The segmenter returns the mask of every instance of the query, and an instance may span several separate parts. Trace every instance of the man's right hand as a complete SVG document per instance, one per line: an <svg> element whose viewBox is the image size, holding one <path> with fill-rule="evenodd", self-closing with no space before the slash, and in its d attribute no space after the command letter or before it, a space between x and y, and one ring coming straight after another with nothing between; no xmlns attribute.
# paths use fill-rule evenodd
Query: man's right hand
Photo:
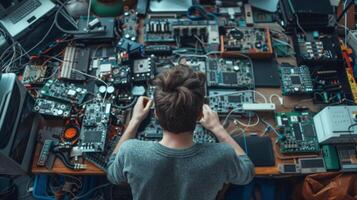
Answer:
<svg viewBox="0 0 357 200"><path fill-rule="evenodd" d="M201 125L212 132L216 135L219 134L222 129L224 130L224 129L220 122L217 112L213 111L207 104L204 104L203 107L203 116L200 121Z"/></svg>
<svg viewBox="0 0 357 200"><path fill-rule="evenodd" d="M147 117L150 111L151 106L153 101L147 97L141 96L140 96L137 101L133 109L133 111L131 121L139 124Z"/></svg>

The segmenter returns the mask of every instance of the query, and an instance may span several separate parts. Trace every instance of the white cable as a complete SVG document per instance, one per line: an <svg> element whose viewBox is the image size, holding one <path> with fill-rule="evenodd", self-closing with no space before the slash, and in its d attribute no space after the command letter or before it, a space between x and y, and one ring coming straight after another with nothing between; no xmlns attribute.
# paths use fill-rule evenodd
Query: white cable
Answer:
<svg viewBox="0 0 357 200"><path fill-rule="evenodd" d="M89 0L87 14L87 30L89 30L89 19L91 8L92 0Z"/></svg>
<svg viewBox="0 0 357 200"><path fill-rule="evenodd" d="M283 105L284 101L283 102L283 97L279 96L280 95L273 93L275 94L271 94L269 97L269 102L272 103L273 103L273 97L277 97L281 105Z"/></svg>
<svg viewBox="0 0 357 200"><path fill-rule="evenodd" d="M40 45L47 37L51 31L55 24L55 20L54 19L51 25L46 33L40 41L35 45L27 51L26 50L25 55L28 55L29 51L30 52ZM24 56L21 56L16 59L11 62L15 62L23 57Z"/></svg>
<svg viewBox="0 0 357 200"><path fill-rule="evenodd" d="M85 76L88 76L89 77L97 80L104 84L106 87L107 88L108 88L108 84L99 78L95 76L93 76L89 74L83 72L79 70L75 69L72 68L72 70ZM107 95L107 91L106 89L103 99L103 103L104 103Z"/></svg>
<svg viewBox="0 0 357 200"><path fill-rule="evenodd" d="M46 80L51 79L57 72L59 69L59 67L57 67L54 71L49 77L43 79Z"/></svg>
<svg viewBox="0 0 357 200"><path fill-rule="evenodd" d="M9 71L10 65L11 65L13 60L16 55L16 48L14 45L12 49L13 51L13 53L9 63L5 66L5 72L8 73Z"/></svg>
<svg viewBox="0 0 357 200"><path fill-rule="evenodd" d="M257 126L260 122L260 118L258 114L256 113L254 113L257 118L256 122L254 124L250 124L250 121L251 117L249 117L249 121L247 125L246 123L240 121L240 120L237 119L233 120L242 126L250 128L253 127Z"/></svg>
<svg viewBox="0 0 357 200"><path fill-rule="evenodd" d="M226 126L230 117L232 113L236 111L241 110L241 108L237 107L239 108L235 108L230 111L227 115L224 121L223 120L223 125Z"/></svg>
<svg viewBox="0 0 357 200"><path fill-rule="evenodd" d="M282 135L269 123L263 119L260 120L267 126L267 127L272 129L275 134L279 137L282 137Z"/></svg>
<svg viewBox="0 0 357 200"><path fill-rule="evenodd" d="M79 73L83 75L97 80L104 84L106 87L107 88L109 87L108 84L99 78L95 76L91 75L76 69L72 68L72 71ZM64 60L54 57L50 58L61 62L65 62ZM107 91L106 91L104 96L103 99L103 104L105 100L107 95Z"/></svg>
<svg viewBox="0 0 357 200"><path fill-rule="evenodd" d="M274 38L272 39L284 45L286 45L292 50L294 50L294 47L289 43L279 39ZM295 53L296 52L292 53L295 54Z"/></svg>
<svg viewBox="0 0 357 200"><path fill-rule="evenodd" d="M269 28L271 29L268 29L272 32L275 32L281 34L285 37L286 40L287 38L287 41L290 41L290 39L288 35L282 31Z"/></svg>
<svg viewBox="0 0 357 200"><path fill-rule="evenodd" d="M14 48L17 44L17 42L14 43L5 49L0 56L0 61L2 62L4 61L2 61L4 56L8 51L12 49L13 50L13 54L12 54L11 58L13 57L15 53ZM9 63L5 65L5 64L1 66L0 66L2 70L0 71L4 70L5 70L5 69L11 62ZM5 59L7 57L6 55Z"/></svg>
<svg viewBox="0 0 357 200"><path fill-rule="evenodd" d="M197 35L193 35L197 40L198 41L200 42L203 48L204 48L204 43Z"/></svg>

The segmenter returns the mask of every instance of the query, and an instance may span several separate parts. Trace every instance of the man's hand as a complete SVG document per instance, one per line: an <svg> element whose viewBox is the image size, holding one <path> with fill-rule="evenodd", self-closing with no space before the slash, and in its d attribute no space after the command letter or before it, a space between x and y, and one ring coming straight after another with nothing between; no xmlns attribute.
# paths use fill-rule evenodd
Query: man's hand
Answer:
<svg viewBox="0 0 357 200"><path fill-rule="evenodd" d="M149 114L150 108L152 104L152 100L147 97L141 96L140 96L137 101L133 109L131 121L134 122L138 123L140 124L147 116Z"/></svg>
<svg viewBox="0 0 357 200"><path fill-rule="evenodd" d="M224 129L220 122L217 112L215 112L206 104L204 104L203 107L203 116L200 121L200 122L204 127L212 132L216 135L220 133L223 128L224 131Z"/></svg>

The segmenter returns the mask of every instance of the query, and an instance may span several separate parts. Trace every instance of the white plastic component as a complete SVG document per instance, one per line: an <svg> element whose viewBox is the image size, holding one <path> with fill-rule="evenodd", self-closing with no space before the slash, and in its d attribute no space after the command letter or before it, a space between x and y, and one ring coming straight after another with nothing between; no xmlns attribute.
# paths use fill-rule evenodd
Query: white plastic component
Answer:
<svg viewBox="0 0 357 200"><path fill-rule="evenodd" d="M348 130L351 125L357 123L357 106L328 106L314 116L314 122L319 143L327 144L350 143L353 139L357 139L357 126L352 127Z"/></svg>
<svg viewBox="0 0 357 200"><path fill-rule="evenodd" d="M276 108L275 104L271 103L243 103L242 106L242 110L247 111L274 111Z"/></svg>
<svg viewBox="0 0 357 200"><path fill-rule="evenodd" d="M245 14L246 24L248 25L252 25L254 24L253 15L252 9L250 4L245 4L244 7Z"/></svg>

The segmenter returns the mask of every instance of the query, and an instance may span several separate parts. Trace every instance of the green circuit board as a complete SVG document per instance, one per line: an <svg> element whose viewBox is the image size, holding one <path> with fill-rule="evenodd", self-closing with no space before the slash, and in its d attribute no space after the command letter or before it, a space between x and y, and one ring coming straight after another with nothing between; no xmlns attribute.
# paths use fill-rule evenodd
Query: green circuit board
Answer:
<svg viewBox="0 0 357 200"><path fill-rule="evenodd" d="M320 150L319 144L317 138L314 124L313 119L313 113L305 111L300 112L280 112L276 113L276 121L278 130L282 136L279 140L280 148L280 153L310 153L319 152Z"/></svg>
<svg viewBox="0 0 357 200"><path fill-rule="evenodd" d="M81 104L84 100L86 96L88 93L87 89L80 87L77 86L72 83L68 83L57 80L48 80L40 92L41 96L50 98L69 103L76 103Z"/></svg>

